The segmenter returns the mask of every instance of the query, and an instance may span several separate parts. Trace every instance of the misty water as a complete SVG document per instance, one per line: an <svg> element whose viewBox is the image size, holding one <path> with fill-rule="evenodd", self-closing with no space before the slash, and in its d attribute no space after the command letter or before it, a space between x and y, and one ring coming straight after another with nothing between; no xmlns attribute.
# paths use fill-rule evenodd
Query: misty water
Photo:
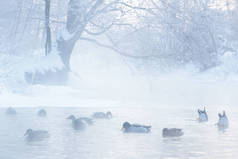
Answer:
<svg viewBox="0 0 238 159"><path fill-rule="evenodd" d="M238 110L234 107L229 107L227 114L230 121L230 126L225 132L219 131L215 125L218 119L217 112L223 110L219 107L207 107L209 118L209 122L205 123L199 123L196 121L197 115L196 107L167 106L161 107L147 106L149 107L92 107L88 108L78 107L66 107L58 108L56 107L46 108L48 114L47 118L37 117L36 113L39 108L16 108L17 112L17 116L9 116L5 115L5 108L0 108L0 158L5 159L26 159L30 158L39 159L74 159L78 158L89 159L101 158L102 159L138 159L179 158L184 159L201 158L205 159L214 158L218 159L231 158L236 158L238 147L238 126L236 125ZM78 116L89 116L96 111L106 111L109 110L113 112L113 118L109 120L105 119L95 120L94 125L90 126L84 131L76 131L72 129L70 121L66 120L66 117L71 114ZM121 126L124 121L152 125L152 131L148 134L125 134L121 132ZM51 137L42 141L29 142L25 140L24 135L27 128L48 130ZM183 128L184 136L177 138L163 138L161 132L164 127L172 127Z"/></svg>

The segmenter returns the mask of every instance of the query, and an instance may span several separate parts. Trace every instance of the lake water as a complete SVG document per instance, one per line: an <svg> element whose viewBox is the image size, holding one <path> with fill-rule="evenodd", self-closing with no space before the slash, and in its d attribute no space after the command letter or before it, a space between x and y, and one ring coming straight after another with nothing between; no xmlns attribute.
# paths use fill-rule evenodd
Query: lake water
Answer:
<svg viewBox="0 0 238 159"><path fill-rule="evenodd" d="M230 121L230 127L224 132L218 131L215 125L218 119L217 113L218 109L215 107L207 107L209 118L209 123L200 123L196 122L197 114L195 107L187 108L171 107L159 108L151 107L137 108L122 108L118 107L110 108L45 108L49 115L45 118L36 117L36 113L39 108L16 108L18 114L15 116L9 116L5 115L5 108L0 108L0 159L226 159L236 159L238 154L238 112L236 108L229 108L227 114ZM73 114L80 116L88 116L97 111L106 111L110 110L114 116L111 120L95 120L95 124L89 127L84 131L79 132L72 129L71 122L65 119L68 115ZM152 125L152 131L148 134L124 134L120 131L123 121ZM24 138L24 134L27 128L48 130L51 135L49 139L37 142L27 142ZM184 136L177 138L162 138L161 132L164 127L174 127L183 128Z"/></svg>

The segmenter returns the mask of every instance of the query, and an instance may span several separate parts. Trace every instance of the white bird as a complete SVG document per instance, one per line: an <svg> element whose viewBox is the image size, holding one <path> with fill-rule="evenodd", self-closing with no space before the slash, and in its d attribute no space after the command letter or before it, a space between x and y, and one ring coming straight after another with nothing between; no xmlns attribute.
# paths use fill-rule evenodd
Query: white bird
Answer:
<svg viewBox="0 0 238 159"><path fill-rule="evenodd" d="M39 117L46 117L47 115L47 114L46 110L42 109L40 109L37 114Z"/></svg>
<svg viewBox="0 0 238 159"><path fill-rule="evenodd" d="M28 141L40 141L51 136L49 134L48 131L42 130L36 130L28 129L24 135Z"/></svg>
<svg viewBox="0 0 238 159"><path fill-rule="evenodd" d="M72 121L72 127L76 130L84 130L86 128L86 124L85 121L79 118L77 118L73 115L71 115L66 119L71 119Z"/></svg>
<svg viewBox="0 0 238 159"><path fill-rule="evenodd" d="M105 113L103 112L97 112L93 113L92 117L95 118L101 118L108 119L112 118L112 113L109 111Z"/></svg>
<svg viewBox="0 0 238 159"><path fill-rule="evenodd" d="M220 113L218 114L219 118L217 125L219 129L225 129L229 127L229 121L226 115L225 111L224 110L222 116Z"/></svg>
<svg viewBox="0 0 238 159"><path fill-rule="evenodd" d="M151 130L150 131L151 127L152 126L148 126L137 124L131 124L128 122L124 122L122 128L123 132L126 133L149 133Z"/></svg>
<svg viewBox="0 0 238 159"><path fill-rule="evenodd" d="M208 116L205 108L204 106L204 110L202 110L198 109L198 115L199 113L198 121L201 122L207 122L208 120Z"/></svg>
<svg viewBox="0 0 238 159"><path fill-rule="evenodd" d="M162 130L162 136L165 137L179 137L183 135L182 129L174 128L169 128L171 129L165 128Z"/></svg>
<svg viewBox="0 0 238 159"><path fill-rule="evenodd" d="M9 115L16 115L17 114L15 109L11 107L10 107L6 110L6 114Z"/></svg>

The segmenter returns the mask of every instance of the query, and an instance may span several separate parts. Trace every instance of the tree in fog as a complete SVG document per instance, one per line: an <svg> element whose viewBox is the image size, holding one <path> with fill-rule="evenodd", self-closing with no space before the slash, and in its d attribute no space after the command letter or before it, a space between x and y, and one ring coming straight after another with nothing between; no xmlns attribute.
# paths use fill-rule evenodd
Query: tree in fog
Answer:
<svg viewBox="0 0 238 159"><path fill-rule="evenodd" d="M128 10L126 10L126 4L120 0L113 0L109 1L103 0L70 0L68 4L67 16L65 28L58 34L57 43L57 49L62 60L65 66L63 70L59 70L56 72L44 74L43 76L55 76L54 79L60 79L59 82L63 82L67 81L67 77L70 70L70 58L74 47L76 43L80 40L86 40L94 43L94 44L109 48L121 54L120 49L116 48L114 44L107 44L98 42L95 38L88 38L91 37L96 37L103 34L110 36L110 31L119 29L126 26L132 27L132 24L124 23L123 20L129 18L127 14ZM40 75L40 79L45 78Z"/></svg>
<svg viewBox="0 0 238 159"><path fill-rule="evenodd" d="M113 23L118 15L121 11L116 7L119 0L108 1L102 0L69 0L68 6L66 26L62 33L58 36L57 43L58 50L65 66L67 73L70 69L69 63L73 48L78 40L83 39L83 34L95 35L99 35L104 33L112 27Z"/></svg>
<svg viewBox="0 0 238 159"><path fill-rule="evenodd" d="M218 8L217 4L221 4L222 0L212 1L200 1L178 0L159 1L149 0L146 7L136 9L141 10L137 26L138 26L136 32L128 35L118 45L122 49L132 55L144 57L143 59L139 60L150 65L165 65L165 67L179 67L188 64L192 64L202 71L220 64L218 58L227 50L231 49L228 43L224 43L230 36L229 34L230 30L229 26L231 26L230 17L227 13L227 8L225 8L225 3L223 3L222 9Z"/></svg>
<svg viewBox="0 0 238 159"><path fill-rule="evenodd" d="M176 68L186 66L188 63L194 65L198 70L203 71L221 64L219 58L229 51L236 52L238 39L236 26L237 22L237 1L233 0L208 0L204 1L178 0L140 0L136 1L132 0L71 0L67 1L55 0L51 0L49 23L51 28L52 48L52 52L58 53L64 65L64 68L34 72L30 72L29 77L37 82L51 80L51 84L57 82L62 83L67 82L67 77L70 70L70 58L76 44L80 45L81 40L87 40L93 44L108 48L128 59L139 68L143 67L158 68ZM22 1L11 0L0 2L4 7L0 14L1 19L0 23L1 39L1 51L23 57L35 56L34 50L44 49L45 45L46 34L47 30L45 26L45 1L24 0ZM41 56L45 56L44 51Z"/></svg>
<svg viewBox="0 0 238 159"><path fill-rule="evenodd" d="M1 20L0 21L1 43L2 44L1 51L7 54L22 56L26 55L31 56L33 51L35 50L44 48L46 32L45 27L45 0L36 1L34 0L11 0L7 1L0 1L1 8L0 15ZM64 16L66 8L65 7L65 2L60 0L50 0L51 4L51 8L50 23L52 31L52 37L53 39L59 30L64 24Z"/></svg>

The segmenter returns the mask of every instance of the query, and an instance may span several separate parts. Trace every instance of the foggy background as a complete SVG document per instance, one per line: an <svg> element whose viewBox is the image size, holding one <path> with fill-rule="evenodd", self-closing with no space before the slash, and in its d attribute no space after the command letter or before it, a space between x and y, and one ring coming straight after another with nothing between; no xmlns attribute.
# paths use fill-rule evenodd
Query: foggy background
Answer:
<svg viewBox="0 0 238 159"><path fill-rule="evenodd" d="M189 159L236 159L238 147L237 105L238 81L238 0L0 0L0 151L0 159L74 159L78 158L87 159L150 159ZM165 138L163 132L164 128L178 128L169 130L174 137ZM131 131L122 131L122 126L127 120L130 124ZM95 118L95 112L101 114L102 118ZM208 122L199 122L202 117ZM139 133L138 129L143 130L144 134ZM31 139L41 139L36 142ZM207 113L200 111L206 109ZM106 115L109 110L110 117ZM91 121L92 125L86 121ZM141 125L132 125L136 123Z"/></svg>
<svg viewBox="0 0 238 159"><path fill-rule="evenodd" d="M56 0L50 0L50 12L49 23L51 34L52 49L46 56L45 47L46 36L45 15L45 1L25 0L0 1L0 94L1 106L11 105L16 106L37 106L41 105L54 106L145 106L180 105L188 106L201 105L225 106L237 104L236 96L237 90L237 73L238 69L237 60L238 37L237 22L238 0L210 0L202 1L180 0L169 0L165 1L145 0L138 1L128 0L105 0L91 1L85 0L81 1L71 0L66 1ZM59 39L66 43L72 44L72 48L62 49L63 45ZM62 69L65 74L51 76L52 72L60 72ZM69 59L65 58L64 54L69 54ZM30 78L26 78L26 73L30 74ZM67 77L67 81L63 76Z"/></svg>

